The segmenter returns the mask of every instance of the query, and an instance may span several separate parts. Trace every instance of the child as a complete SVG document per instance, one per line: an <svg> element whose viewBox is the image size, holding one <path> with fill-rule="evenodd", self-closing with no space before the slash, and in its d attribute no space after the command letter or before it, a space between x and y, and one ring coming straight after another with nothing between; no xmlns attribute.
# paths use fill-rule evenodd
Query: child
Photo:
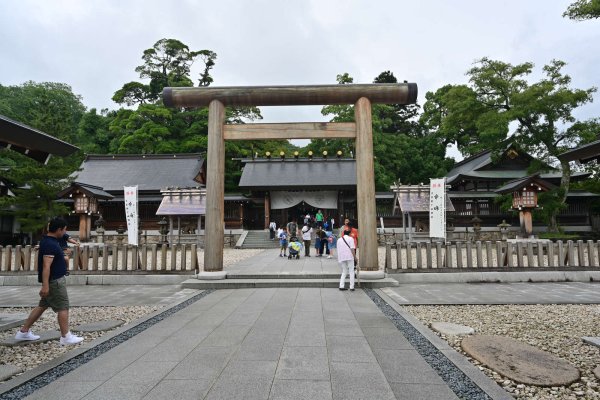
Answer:
<svg viewBox="0 0 600 400"><path fill-rule="evenodd" d="M287 232L286 232L282 230L282 231L279 236L280 246L280 257L284 257L287 256Z"/></svg>
<svg viewBox="0 0 600 400"><path fill-rule="evenodd" d="M329 252L328 259L331 259L334 255L337 243L337 239L335 235L334 235L332 231L328 231L327 234L327 239L328 243L327 245Z"/></svg>

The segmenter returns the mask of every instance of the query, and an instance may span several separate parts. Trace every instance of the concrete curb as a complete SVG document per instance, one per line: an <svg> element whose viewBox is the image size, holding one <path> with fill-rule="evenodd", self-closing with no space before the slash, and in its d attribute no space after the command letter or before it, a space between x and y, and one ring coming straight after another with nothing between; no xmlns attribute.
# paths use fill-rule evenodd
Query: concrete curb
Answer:
<svg viewBox="0 0 600 400"><path fill-rule="evenodd" d="M126 325L121 326L113 331L98 338L88 343L85 343L78 348L70 351L62 355L36 367L6 382L0 383L0 396L13 389L24 384L30 380L91 349L101 344L110 340L128 330L146 322L150 319L186 301L202 292L202 291L190 294L181 299L166 306L152 313L138 319Z"/></svg>
<svg viewBox="0 0 600 400"><path fill-rule="evenodd" d="M402 310L402 308L381 290L375 289L376 293L408 322L432 344L437 349L442 353L459 369L487 394L494 400L505 400L514 399L511 395L499 386L465 358L464 356L459 353L417 319L410 314Z"/></svg>
<svg viewBox="0 0 600 400"><path fill-rule="evenodd" d="M87 275L81 274L72 274L67 277L67 285L73 286L78 285L178 285L193 276L192 272L187 274L119 274L115 275L101 274L91 274ZM0 286L39 286L40 284L37 279L37 275L7 275L5 276L0 276Z"/></svg>

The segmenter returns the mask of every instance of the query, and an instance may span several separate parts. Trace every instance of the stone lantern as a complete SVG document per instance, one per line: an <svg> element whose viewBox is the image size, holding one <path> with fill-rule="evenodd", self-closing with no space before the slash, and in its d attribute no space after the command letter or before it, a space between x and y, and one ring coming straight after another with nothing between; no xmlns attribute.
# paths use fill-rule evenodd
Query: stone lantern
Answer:
<svg viewBox="0 0 600 400"><path fill-rule="evenodd" d="M163 217L158 223L159 227L160 239L160 243L161 245L168 244L167 236L168 234L168 226L167 228L168 223L165 217Z"/></svg>
<svg viewBox="0 0 600 400"><path fill-rule="evenodd" d="M481 224L482 220L476 216L474 216L470 221L473 227L475 241L479 239L479 237L481 229Z"/></svg>
<svg viewBox="0 0 600 400"><path fill-rule="evenodd" d="M505 241L508 239L508 229L511 225L506 222L506 220L503 220L502 223L501 223L497 225L500 231L502 240Z"/></svg>
<svg viewBox="0 0 600 400"><path fill-rule="evenodd" d="M100 214L98 219L96 220L94 224L96 228L96 232L98 236L98 240L97 238L98 243L103 243L104 241L104 235L105 231L104 226L105 221L103 219L102 215Z"/></svg>

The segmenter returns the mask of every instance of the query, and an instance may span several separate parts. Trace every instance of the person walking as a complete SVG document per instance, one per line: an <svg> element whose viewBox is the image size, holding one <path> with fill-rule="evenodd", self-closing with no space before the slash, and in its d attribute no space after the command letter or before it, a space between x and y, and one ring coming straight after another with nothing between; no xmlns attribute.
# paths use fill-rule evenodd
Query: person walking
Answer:
<svg viewBox="0 0 600 400"><path fill-rule="evenodd" d="M310 257L310 252L311 236L313 231L311 227L306 222L301 231L302 233L302 238L304 242L305 253L305 257Z"/></svg>
<svg viewBox="0 0 600 400"><path fill-rule="evenodd" d="M43 237L40 243L38 255L38 282L43 283L39 294L41 298L37 307L32 310L25 323L15 335L15 341L32 341L37 340L41 337L34 334L31 329L32 326L50 306L56 314L61 334L60 345L72 345L81 343L84 339L71 333L69 329L69 302L66 283L67 267L62 249L59 242L65 235L67 228L67 221L61 218L55 218L49 223L47 235Z"/></svg>
<svg viewBox="0 0 600 400"><path fill-rule="evenodd" d="M277 231L277 226L275 222L276 221L271 221L269 225L270 236L270 240L274 241L275 237L276 229Z"/></svg>

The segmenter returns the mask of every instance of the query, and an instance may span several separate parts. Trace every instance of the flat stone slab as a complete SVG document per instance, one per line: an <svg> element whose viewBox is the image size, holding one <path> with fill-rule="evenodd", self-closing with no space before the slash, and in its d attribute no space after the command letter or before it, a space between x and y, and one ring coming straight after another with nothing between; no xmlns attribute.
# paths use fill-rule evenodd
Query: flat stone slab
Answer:
<svg viewBox="0 0 600 400"><path fill-rule="evenodd" d="M598 347L600 347L600 337L582 337L582 341L585 343Z"/></svg>
<svg viewBox="0 0 600 400"><path fill-rule="evenodd" d="M16 366L8 364L0 364L0 381L4 381L19 373L23 371L22 369Z"/></svg>
<svg viewBox="0 0 600 400"><path fill-rule="evenodd" d="M21 326L25 321L28 318L28 314L24 313L0 313L0 331L2 331L13 328L17 326Z"/></svg>
<svg viewBox="0 0 600 400"><path fill-rule="evenodd" d="M471 335L476 331L471 327L462 325L448 322L433 322L431 325L432 330L433 330L447 336L458 336Z"/></svg>
<svg viewBox="0 0 600 400"><path fill-rule="evenodd" d="M0 346L10 346L8 347L26 345L51 341L56 340L58 341L61 336L59 330L51 330L53 331L33 332L41 337L39 340L33 341L19 341L15 340L13 336L0 342Z"/></svg>
<svg viewBox="0 0 600 400"><path fill-rule="evenodd" d="M593 371L593 372L596 377L596 378L600 379L600 366L596 367Z"/></svg>
<svg viewBox="0 0 600 400"><path fill-rule="evenodd" d="M568 362L540 349L508 337L491 335L475 335L465 338L462 342L461 347L469 355L498 373L514 381L530 385L550 387L555 386L566 386L580 379L580 371Z"/></svg>
<svg viewBox="0 0 600 400"><path fill-rule="evenodd" d="M90 323L83 324L73 327L72 330L78 332L90 332L105 331L113 329L120 326L124 324L124 321L120 320L108 320L104 321L101 321Z"/></svg>

